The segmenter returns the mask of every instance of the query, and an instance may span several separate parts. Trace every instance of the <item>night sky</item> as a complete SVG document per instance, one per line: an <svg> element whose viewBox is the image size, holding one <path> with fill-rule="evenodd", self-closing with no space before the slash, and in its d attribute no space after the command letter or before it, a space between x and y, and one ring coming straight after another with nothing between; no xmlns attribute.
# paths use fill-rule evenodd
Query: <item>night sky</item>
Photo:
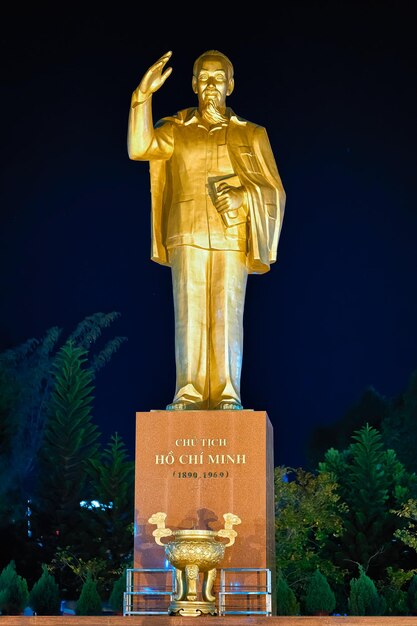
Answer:
<svg viewBox="0 0 417 626"><path fill-rule="evenodd" d="M275 464L304 465L305 445L314 426L336 422L370 385L387 397L402 392L417 363L417 214L415 198L416 96L414 2L318 2L278 1L276 17L256 2L251 14L233 5L206 5L211 17L197 16L195 3L172 6L172 14L154 5L141 13L141 3L99 5L96 12L79 4L37 4L29 9L3 12L1 35L0 341L0 351L41 335L54 325L69 333L87 315L118 310L120 318L103 336L125 335L129 339L98 376L93 415L106 440L117 429L133 456L135 412L162 408L173 399L175 379L173 313L170 270L150 261L150 201L148 164L130 161L125 147L130 96L146 69L167 50L172 50L172 75L154 98L154 120L197 103L191 88L192 62L206 49L217 48L229 56L235 67L235 91L227 102L238 115L266 127L288 197L277 262L266 276L249 276L246 302L242 397L244 407L268 411L275 432Z"/></svg>

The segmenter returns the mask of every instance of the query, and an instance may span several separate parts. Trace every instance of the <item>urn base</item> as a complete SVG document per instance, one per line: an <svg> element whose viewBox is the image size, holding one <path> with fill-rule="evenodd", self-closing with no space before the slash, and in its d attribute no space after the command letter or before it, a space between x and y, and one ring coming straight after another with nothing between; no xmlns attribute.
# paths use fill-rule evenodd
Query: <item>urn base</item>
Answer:
<svg viewBox="0 0 417 626"><path fill-rule="evenodd" d="M202 601L172 601L168 609L168 613L171 615L179 615L183 616L196 617L200 616L204 614L217 615L217 611L214 602Z"/></svg>

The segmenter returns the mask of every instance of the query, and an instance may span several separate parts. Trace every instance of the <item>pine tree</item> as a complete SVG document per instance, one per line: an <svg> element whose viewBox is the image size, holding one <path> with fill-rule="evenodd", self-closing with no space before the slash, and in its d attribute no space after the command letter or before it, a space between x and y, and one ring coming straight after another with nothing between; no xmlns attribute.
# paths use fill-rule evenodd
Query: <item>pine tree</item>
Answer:
<svg viewBox="0 0 417 626"><path fill-rule="evenodd" d="M23 610L27 603L29 594L26 580L17 574L15 564L16 563L12 560L2 571L0 575L0 611L5 615L19 615Z"/></svg>
<svg viewBox="0 0 417 626"><path fill-rule="evenodd" d="M121 576L113 583L112 591L109 600L109 604L113 611L117 613L122 613L124 604L124 593L126 590L126 569Z"/></svg>
<svg viewBox="0 0 417 626"><path fill-rule="evenodd" d="M86 498L87 463L97 455L99 434L97 427L92 422L91 411L93 386L92 382L93 376L91 371L83 366L87 360L86 350L75 346L71 341L60 349L54 364L54 384L49 405L48 418L45 428L44 441L40 459L40 477L37 496L34 507L34 528L46 551L50 553L50 558L58 545L74 545L83 525L80 509L80 501Z"/></svg>
<svg viewBox="0 0 417 626"><path fill-rule="evenodd" d="M325 614L329 614L334 611L336 604L335 596L329 585L326 577L317 569L311 577L306 589L305 606L306 615L314 615L320 613Z"/></svg>
<svg viewBox="0 0 417 626"><path fill-rule="evenodd" d="M307 452L309 463L312 467L317 467L318 463L323 457L328 449L333 448L340 449L344 449L348 447L353 433L363 427L366 423L375 428L380 429L382 423L390 408L390 401L385 398L376 391L373 387L369 387L363 393L358 402L351 406L341 418L329 425L320 425L314 428L308 444L308 448Z"/></svg>
<svg viewBox="0 0 417 626"><path fill-rule="evenodd" d="M408 473L398 460L393 450L385 450L380 432L367 425L354 435L350 448L342 452L332 449L327 452L324 462L319 464L320 471L332 474L339 485L338 491L347 507L343 517L345 531L340 539L329 540L326 550L339 564L359 563L372 569L376 579L382 578L386 565L399 563L403 553L401 543L392 541L394 532L402 524L392 511L405 501L416 487L416 476Z"/></svg>
<svg viewBox="0 0 417 626"><path fill-rule="evenodd" d="M48 403L52 387L54 364L59 348L59 343L63 330L57 327L49 328L41 339L33 338L14 348L9 349L0 354L0 469L7 469L2 475L0 486L0 500L3 492L11 485L16 486L16 481L23 490L23 511L31 494L32 483L31 478L36 464L38 451L42 445L44 428L48 412ZM87 317L79 323L66 341L88 352L89 366L94 375L105 365L127 338L117 336L108 341L99 352L93 353L93 345L101 336L104 329L121 316L118 312L104 313L99 312ZM0 508L0 521L2 512Z"/></svg>
<svg viewBox="0 0 417 626"><path fill-rule="evenodd" d="M121 437L115 432L101 456L90 460L87 469L90 480L89 485L90 494L99 506L93 506L88 501L83 511L85 534L85 542L84 547L88 553L106 561L107 565L105 580L98 580L101 592L108 594L114 581L131 561L133 550L134 485L134 463L128 459L127 450ZM83 554L81 545L79 554Z"/></svg>
<svg viewBox="0 0 417 626"><path fill-rule="evenodd" d="M126 447L120 435L116 432L111 438L109 444L100 457L91 459L89 463L88 472L91 479L91 489L95 499L105 505L110 505L104 508L108 513L107 517L111 520L112 527L118 524L122 527L133 520L133 509L134 463L129 460Z"/></svg>
<svg viewBox="0 0 417 626"><path fill-rule="evenodd" d="M285 579L282 575L278 575L276 587L277 607L277 615L289 616L290 615L297 615L299 612L299 605L297 601L296 597L293 591L289 586Z"/></svg>
<svg viewBox="0 0 417 626"><path fill-rule="evenodd" d="M350 580L349 610L352 615L363 616L370 616L383 615L385 606L383 599L379 595L374 583L370 577L368 577L361 566L360 569L359 578Z"/></svg>
<svg viewBox="0 0 417 626"><path fill-rule="evenodd" d="M100 615L102 614L102 602L99 594L97 590L97 583L92 578L90 573L88 573L87 578L83 585L79 599L76 606L76 614L85 616Z"/></svg>
<svg viewBox="0 0 417 626"><path fill-rule="evenodd" d="M62 338L63 330L52 326L42 338L33 338L16 347L7 350L0 354L0 554L0 567L8 563L11 558L15 558L32 582L39 560L40 543L28 537L27 515L29 502L33 504L34 492L36 488L35 479L39 474L39 453L43 445L45 425L49 415L49 404L54 381L55 362ZM106 313L96 313L83 319L69 336L74 345L88 351L89 367L94 375L105 365L127 338L115 337L109 341L99 351L93 351L104 330L121 316L116 312Z"/></svg>
<svg viewBox="0 0 417 626"><path fill-rule="evenodd" d="M29 603L33 611L38 615L60 615L60 593L59 588L53 576L48 571L47 567L43 564L42 569L42 574L38 581L34 585L29 596Z"/></svg>

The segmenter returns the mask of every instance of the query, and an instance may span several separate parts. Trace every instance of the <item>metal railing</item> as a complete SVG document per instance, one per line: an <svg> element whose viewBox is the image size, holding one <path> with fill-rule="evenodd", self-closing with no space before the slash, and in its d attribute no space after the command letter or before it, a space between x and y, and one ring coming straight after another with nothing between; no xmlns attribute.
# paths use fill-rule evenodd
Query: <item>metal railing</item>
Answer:
<svg viewBox="0 0 417 626"><path fill-rule="evenodd" d="M219 603L219 615L251 615L256 614L270 616L272 612L271 571L265 568L224 568L220 570L220 589L218 593ZM226 604L231 598L235 602ZM238 575L244 573L243 577ZM232 579L228 578L232 574Z"/></svg>
<svg viewBox="0 0 417 626"><path fill-rule="evenodd" d="M271 570L264 568L222 568L220 572L220 586L218 592L218 615L272 615ZM131 568L126 571L126 591L124 592L123 615L149 615L168 614L168 607L176 592L175 569L157 568ZM152 575L158 584L151 586L148 581Z"/></svg>
<svg viewBox="0 0 417 626"><path fill-rule="evenodd" d="M169 604L175 591L175 570L163 568L146 568L144 569L132 568L126 570L126 591L124 592L123 611L123 615L148 615L167 614ZM150 575L161 579L155 586L149 586L149 579ZM142 580L144 574L146 578L144 585Z"/></svg>

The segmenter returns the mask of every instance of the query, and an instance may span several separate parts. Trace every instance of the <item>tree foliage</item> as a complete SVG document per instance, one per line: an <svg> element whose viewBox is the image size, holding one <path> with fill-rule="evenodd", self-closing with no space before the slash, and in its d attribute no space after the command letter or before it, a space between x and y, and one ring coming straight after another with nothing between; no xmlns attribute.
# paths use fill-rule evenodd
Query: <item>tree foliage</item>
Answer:
<svg viewBox="0 0 417 626"><path fill-rule="evenodd" d="M127 339L126 337L117 336L107 341L103 347L96 353L91 353L91 348L100 338L104 329L109 327L115 321L120 317L120 313L116 312L104 313L100 312L91 315L82 320L68 337L67 342L71 342L77 346L84 349L89 355L89 366L94 376L103 367L108 363L113 355Z"/></svg>
<svg viewBox="0 0 417 626"><path fill-rule="evenodd" d="M320 471L331 475L338 484L338 493L347 506L343 515L345 531L341 537L330 540L326 552L334 555L336 563L348 565L358 563L364 566L366 571L369 567L374 570L377 578L382 578L385 567L389 564L395 563L399 566L404 555L403 549L399 542L393 542L394 534L401 524L392 511L392 507L397 507L406 501L416 488L416 476L407 472L404 467L398 460L393 450L385 450L381 435L376 429L366 425L353 436L353 442L348 449L342 452L332 449L326 453L324 462L319 464Z"/></svg>
<svg viewBox="0 0 417 626"><path fill-rule="evenodd" d="M387 447L395 449L399 459L404 464L408 471L417 472L417 431L416 427L417 419L417 370L411 376L406 391L391 401L389 409L382 422L381 428L384 441Z"/></svg>
<svg viewBox="0 0 417 626"><path fill-rule="evenodd" d="M76 614L85 616L100 615L102 614L102 602L97 589L97 583L92 577L90 573L88 573L87 578L83 585L79 599L76 606Z"/></svg>
<svg viewBox="0 0 417 626"><path fill-rule="evenodd" d="M278 575L276 586L277 604L277 615L281 615L286 616L295 615L299 614L299 604L297 601L294 591L290 587L285 579L282 575Z"/></svg>
<svg viewBox="0 0 417 626"><path fill-rule="evenodd" d="M83 512L84 524L89 536L88 551L99 559L105 559L107 564L105 579L97 578L102 592L108 594L114 581L131 561L133 553L134 482L134 463L129 460L126 448L120 436L116 432L99 458L91 458L87 469L90 479L90 493L97 505L93 507L91 502L87 502Z"/></svg>
<svg viewBox="0 0 417 626"><path fill-rule="evenodd" d="M314 615L318 613L325 613L329 614L333 612L336 606L336 600L335 595L330 587L326 577L318 570L316 570L311 577L307 585L305 599L305 613L308 615Z"/></svg>
<svg viewBox="0 0 417 626"><path fill-rule="evenodd" d="M42 565L42 574L38 581L34 585L29 596L29 603L31 608L38 615L60 615L60 603L61 603L59 587L54 578L48 571L46 565Z"/></svg>
<svg viewBox="0 0 417 626"><path fill-rule="evenodd" d="M122 574L113 584L112 590L109 599L109 604L113 611L117 613L122 613L124 604L124 593L126 590L126 570L124 570Z"/></svg>
<svg viewBox="0 0 417 626"><path fill-rule="evenodd" d="M343 576L343 572L334 566L331 559L322 556L322 549L327 542L329 536L340 536L343 530L342 515L345 508L337 491L337 484L328 472L314 475L300 468L293 470L282 466L275 469L275 521L277 566L292 587L301 593L312 573L318 568L331 578L339 581Z"/></svg>
<svg viewBox="0 0 417 626"><path fill-rule="evenodd" d="M316 427L311 435L308 448L308 459L311 467L315 467L329 448L344 449L348 447L352 434L367 424L380 431L386 448L395 450L399 459L404 465L408 471L417 473L417 456L414 452L417 448L417 430L415 426L417 419L417 370L412 374L404 392L393 398L386 398L371 387L365 390L358 402L354 405L338 420L329 425Z"/></svg>
<svg viewBox="0 0 417 626"><path fill-rule="evenodd" d="M351 615L366 616L375 616L384 614L385 606L385 602L379 595L373 580L367 575L362 567L359 567L359 578L353 578L350 582L350 592L348 604Z"/></svg>
<svg viewBox="0 0 417 626"><path fill-rule="evenodd" d="M88 551L88 545L92 543L92 538L89 532L85 529L79 538L76 545L67 545L63 547L58 546L54 555L48 566L48 570L58 578L63 595L69 598L75 597L80 594L82 588L90 573L97 585L100 585L99 593L105 591L106 583L112 580L114 575L106 558L102 556L95 556L94 549ZM102 550L105 551L105 545Z"/></svg>
<svg viewBox="0 0 417 626"><path fill-rule="evenodd" d="M0 428L5 436L1 449L0 464L2 479L0 486L0 499L8 501L13 520L24 518L27 500L30 496L33 483L32 477L35 461L42 439L51 379L50 368L53 361L53 353L60 334L60 330L54 327L49 330L41 340L31 339L16 348L8 350L0 354ZM10 521L7 516L7 509L2 508L3 525L7 525Z"/></svg>
<svg viewBox="0 0 417 626"><path fill-rule="evenodd" d="M0 354L0 530L0 567L14 557L34 584L43 561L57 575L63 593L82 584L75 571L91 569L110 586L114 578L118 576L131 556L133 544L133 464L129 462L123 443L118 435L100 460L99 432L92 419L92 406L95 377L127 338L115 337L106 342L102 340L102 333L119 318L119 313L95 313L81 321L66 338L61 328L50 328L42 339L31 339ZM99 497L113 503L113 509L97 516L80 508L80 501ZM50 559L61 562L56 568ZM94 529L93 541L88 535Z"/></svg>
<svg viewBox="0 0 417 626"><path fill-rule="evenodd" d="M360 430L366 423L374 427L380 429L383 420L389 411L390 401L377 392L372 386L365 390L360 398L341 418L326 426L317 426L313 431L308 444L308 458L310 466L315 468L330 448L343 449L347 448L350 444L352 435L355 431Z"/></svg>
<svg viewBox="0 0 417 626"><path fill-rule="evenodd" d="M409 609L412 615L417 615L417 573L415 573L412 578L407 591L407 601Z"/></svg>
<svg viewBox="0 0 417 626"><path fill-rule="evenodd" d="M92 422L91 410L93 385L91 371L83 366L87 362L86 351L70 342L61 348L54 363L54 383L49 404L48 418L45 428L44 441L40 457L40 475L37 494L34 505L34 532L51 556L58 546L71 541L76 542L78 534L82 531L82 519L80 511L80 501L85 498L86 493L87 475L86 471L89 460L97 455L99 434L97 427Z"/></svg>
<svg viewBox="0 0 417 626"><path fill-rule="evenodd" d="M390 588L386 588L382 593L383 600L385 608L384 615L391 616L408 615L407 593L400 589Z"/></svg>
<svg viewBox="0 0 417 626"><path fill-rule="evenodd" d="M54 377L55 363L60 349L68 340L62 341L63 330L57 327L51 327L41 339L33 338L16 347L7 350L0 354L0 474L2 478L0 482L0 522L1 536L0 565L8 562L11 554L22 552L22 544L26 530L27 505L33 496L38 468L39 452L43 443L45 425L49 412L49 405ZM89 365L93 375L103 366L126 339L122 337L116 337L107 342L101 349L95 351L95 344L100 338L104 329L109 327L119 317L120 313L96 313L82 320L72 332L69 338L75 346L84 347L88 352Z"/></svg>
<svg viewBox="0 0 417 626"><path fill-rule="evenodd" d="M90 572L97 584L99 592L103 597L109 594L113 583L131 562L133 554L134 476L134 464L130 461L124 444L120 436L116 433L112 437L107 447L101 454L89 459L86 465L86 474L89 499L84 500L78 509L81 521L76 541L57 547L49 568L62 579L71 578L74 591L78 591Z"/></svg>
<svg viewBox="0 0 417 626"><path fill-rule="evenodd" d="M402 505L400 509L393 511L395 513L406 521L406 526L395 531L394 535L406 545L412 548L417 554L417 500L410 498L404 503Z"/></svg>
<svg viewBox="0 0 417 626"><path fill-rule="evenodd" d="M19 615L23 610L27 603L29 595L27 583L25 579L17 574L16 569L15 562L12 560L2 571L0 575L0 611L5 615Z"/></svg>
<svg viewBox="0 0 417 626"><path fill-rule="evenodd" d="M57 327L50 328L41 339L33 338L14 348L9 349L0 354L0 436L0 470L5 469L0 486L0 499L4 493L10 499L9 489L20 491L17 500L26 504L21 509L24 515L27 500L31 495L34 471L38 452L42 443L45 423L48 412L48 405L52 387L54 365L61 346L70 341L75 346L85 349L93 375L108 362L114 352L126 341L126 337L115 337L110 340L97 352L93 351L95 343L99 340L104 329L109 327L121 315L115 311L110 313L95 313L81 321L60 346L63 330Z"/></svg>

